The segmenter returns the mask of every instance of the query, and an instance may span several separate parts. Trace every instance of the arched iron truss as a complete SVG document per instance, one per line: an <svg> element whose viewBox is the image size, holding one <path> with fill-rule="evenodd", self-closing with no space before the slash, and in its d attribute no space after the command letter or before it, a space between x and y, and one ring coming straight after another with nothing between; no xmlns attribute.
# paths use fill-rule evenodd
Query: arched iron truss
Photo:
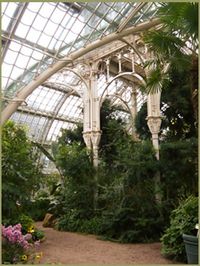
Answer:
<svg viewBox="0 0 200 266"><path fill-rule="evenodd" d="M113 103L118 105L122 113L130 112L132 119L144 101L148 100L146 95L142 94L139 89L139 83L145 84L145 78L147 74L143 66L149 55L147 48L140 40L140 33L161 24L160 20L155 17L159 3L153 2L100 2L96 3L70 2L26 2L22 3L14 2L3 2L2 7L2 89L3 108L1 116L2 125L9 119L13 119L18 123L27 124L30 128L30 135L34 141L47 145L58 138L61 128L73 128L78 123L83 123L86 143L92 143L97 150L98 143L101 132L99 121L99 114L101 105L106 96L107 91L109 88L109 97L114 97ZM127 99L129 94L135 97Z"/></svg>

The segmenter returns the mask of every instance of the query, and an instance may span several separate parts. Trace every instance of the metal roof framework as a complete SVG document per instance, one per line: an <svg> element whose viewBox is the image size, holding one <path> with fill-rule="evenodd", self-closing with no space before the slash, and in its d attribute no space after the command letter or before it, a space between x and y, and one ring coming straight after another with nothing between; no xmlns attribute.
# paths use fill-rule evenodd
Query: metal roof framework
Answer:
<svg viewBox="0 0 200 266"><path fill-rule="evenodd" d="M10 118L19 123L28 125L30 137L37 142L48 144L56 140L60 133L61 128L74 128L76 124L83 121L83 96L86 86L84 79L84 70L79 68L94 61L99 61L99 67L97 91L98 98L107 87L105 96L110 97L113 103L117 105L121 104L118 114L126 120L130 122L130 115L127 108L131 108L131 94L138 81L127 75L121 75L116 80L112 79L122 72L133 72L133 67L131 57L136 46L137 48L134 52L134 68L139 75L145 76L140 66L145 51L140 50L139 37L140 32L155 26L161 23L155 17L159 3L155 2L26 2L2 2L2 84L3 100L2 123ZM137 89L137 110L146 99L146 97ZM110 79L114 80L108 86Z"/></svg>

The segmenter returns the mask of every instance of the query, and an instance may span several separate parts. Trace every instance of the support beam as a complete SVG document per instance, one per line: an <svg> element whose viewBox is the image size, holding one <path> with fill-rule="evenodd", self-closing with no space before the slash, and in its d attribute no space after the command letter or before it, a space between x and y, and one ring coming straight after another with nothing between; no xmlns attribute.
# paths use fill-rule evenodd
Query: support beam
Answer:
<svg viewBox="0 0 200 266"><path fill-rule="evenodd" d="M2 30L2 38L8 42L14 41L17 42L23 43L23 46L27 46L28 48L32 47L30 48L35 48L41 52L43 53L41 54L46 54L47 56L56 57L54 58L58 59L56 56L56 52L47 48L44 47L36 43L34 43L28 40L18 36L14 34L11 37L8 32Z"/></svg>
<svg viewBox="0 0 200 266"><path fill-rule="evenodd" d="M99 40L95 41L92 43L74 52L70 55L65 56L62 60L57 62L42 73L39 75L26 86L24 87L17 93L16 98L24 99L25 100L36 88L44 82L55 73L57 72L65 66L70 63L84 55L93 50L109 43L117 40L130 34L136 34L141 31L146 30L160 24L160 20L159 19L155 19L149 22L145 22L136 26L131 27L117 34L116 32L109 35ZM1 124L5 123L5 122L17 109L20 104L19 102L15 101L7 105L3 111L2 110Z"/></svg>
<svg viewBox="0 0 200 266"><path fill-rule="evenodd" d="M72 119L66 116L58 117L53 114L52 115L49 111L48 113L46 112L41 111L37 110L30 109L25 106L20 106L19 108L18 106L17 112L21 112L26 114L30 114L36 116L44 117L49 119L53 119L65 122L76 124L78 124L82 122L82 120L76 119L77 120L73 119Z"/></svg>
<svg viewBox="0 0 200 266"><path fill-rule="evenodd" d="M124 20L120 23L118 27L117 32L121 32L127 25L134 16L148 3L144 2L142 3L140 3L136 5Z"/></svg>
<svg viewBox="0 0 200 266"><path fill-rule="evenodd" d="M14 13L10 23L7 29L9 33L10 31L9 38L8 40L7 40L2 53L1 57L2 63L4 59L9 46L11 41L9 40L12 39L17 29L18 25L19 24L24 13L28 4L28 2L24 2L26 3L18 3L18 7L16 9Z"/></svg>
<svg viewBox="0 0 200 266"><path fill-rule="evenodd" d="M72 92L73 87L71 86L65 85L67 84L63 85L65 84L60 84L52 82L45 82L41 85L43 86L50 89L58 91L64 93L71 93L69 94L76 97L80 97L80 96L74 89Z"/></svg>

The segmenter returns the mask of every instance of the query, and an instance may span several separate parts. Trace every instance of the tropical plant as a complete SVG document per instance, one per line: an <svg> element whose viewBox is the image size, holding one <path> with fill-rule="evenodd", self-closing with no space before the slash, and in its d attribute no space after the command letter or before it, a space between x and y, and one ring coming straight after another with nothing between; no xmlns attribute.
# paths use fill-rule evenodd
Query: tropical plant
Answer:
<svg viewBox="0 0 200 266"><path fill-rule="evenodd" d="M42 177L42 174L37 164L37 158L34 153L32 145L27 136L26 130L22 126L18 125L11 121L9 121L3 126L2 133L2 217L4 222L8 224L12 222L12 220L18 217L20 213L26 210L27 204L30 200L34 192L39 188L39 184Z"/></svg>
<svg viewBox="0 0 200 266"><path fill-rule="evenodd" d="M162 89L163 84L167 79L169 69L173 70L176 69L188 69L191 74L189 75L188 82L190 86L191 95L191 99L193 106L196 119L197 121L197 110L198 72L198 3L191 3L187 2L179 3L168 2L166 3L160 3L161 7L158 12L161 21L162 27L160 27L145 33L143 37L144 41L150 50L154 52L154 58L145 64L148 68L150 73L147 78L147 83L146 90L151 92L157 89Z"/></svg>
<svg viewBox="0 0 200 266"><path fill-rule="evenodd" d="M182 237L182 234L193 234L195 230L195 226L198 222L198 197L196 197L192 195L189 196L189 197L181 201L179 206L174 210L172 211L170 219L170 225L161 239L162 243L162 253L166 256L177 259L177 260L186 262L186 258L185 249Z"/></svg>
<svg viewBox="0 0 200 266"><path fill-rule="evenodd" d="M37 192L35 192L31 200L28 205L30 206L28 213L35 221L42 221L44 218L46 213L50 211L50 204L52 208L52 201L55 201L55 196L57 188L61 185L63 176L62 178L58 173L53 173L51 174L45 174L44 177L42 184L40 184L40 187Z"/></svg>
<svg viewBox="0 0 200 266"><path fill-rule="evenodd" d="M168 142L186 139L193 137L197 137L197 129L193 110L192 105L190 91L190 86L188 83L188 77L190 73L187 69L183 70L176 69L173 71L169 70L168 72L170 80L163 84L163 88L161 96L161 104L162 120L160 132L160 138L161 142L168 141ZM142 107L138 113L135 122L136 130L141 139L150 139L151 135L147 125L146 119L147 115L147 103L144 103Z"/></svg>
<svg viewBox="0 0 200 266"><path fill-rule="evenodd" d="M163 196L163 200L168 204L168 208L171 209L177 206L179 197L182 195L188 196L188 194L194 194L198 192L198 165L197 161L198 155L198 143L196 138L192 138L185 141L179 141L167 143L162 143L160 151L160 162L159 160L160 167L161 177Z"/></svg>

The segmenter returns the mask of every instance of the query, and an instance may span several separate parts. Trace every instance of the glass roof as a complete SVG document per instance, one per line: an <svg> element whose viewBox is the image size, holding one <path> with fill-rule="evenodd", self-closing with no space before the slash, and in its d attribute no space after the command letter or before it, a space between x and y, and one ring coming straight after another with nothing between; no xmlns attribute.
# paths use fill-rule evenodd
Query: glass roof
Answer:
<svg viewBox="0 0 200 266"><path fill-rule="evenodd" d="M87 47L87 45L103 38L111 33L120 32L130 27L149 20L155 16L159 3L153 2L1 2L2 28L2 88L4 100L3 108L17 95L18 91L33 80L46 69L50 68L55 62L62 61L62 58L83 47ZM30 129L29 134L36 141L43 143L50 143L58 137L61 128L73 128L79 123L83 121L83 105L82 96L85 89L85 85L81 79L68 68L64 68L50 77L49 79L39 86L27 97L25 101L10 118L25 125ZM124 79L119 79L109 85L105 94L112 99L113 104L121 104L122 108L118 113L128 121L130 118L127 110L127 106L131 107L131 96L132 86ZM105 75L99 75L97 90L100 97L106 85L106 79ZM145 100L145 96L139 91L137 93L137 110ZM70 67L74 69L73 63ZM102 54L104 50L100 48Z"/></svg>

